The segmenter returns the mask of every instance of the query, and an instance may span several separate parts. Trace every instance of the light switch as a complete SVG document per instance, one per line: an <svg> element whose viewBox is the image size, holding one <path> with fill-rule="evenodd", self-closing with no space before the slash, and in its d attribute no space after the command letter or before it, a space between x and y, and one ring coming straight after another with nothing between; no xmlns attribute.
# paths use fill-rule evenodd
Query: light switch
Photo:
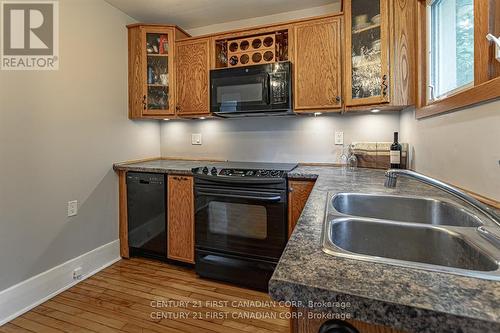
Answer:
<svg viewBox="0 0 500 333"><path fill-rule="evenodd" d="M344 133L342 132L335 132L335 145L343 145L344 141Z"/></svg>
<svg viewBox="0 0 500 333"><path fill-rule="evenodd" d="M72 201L69 201L67 207L67 216L69 217L76 216L78 212L78 201L76 200Z"/></svg>
<svg viewBox="0 0 500 333"><path fill-rule="evenodd" d="M202 145L202 134L200 133L193 133L192 136L192 145Z"/></svg>

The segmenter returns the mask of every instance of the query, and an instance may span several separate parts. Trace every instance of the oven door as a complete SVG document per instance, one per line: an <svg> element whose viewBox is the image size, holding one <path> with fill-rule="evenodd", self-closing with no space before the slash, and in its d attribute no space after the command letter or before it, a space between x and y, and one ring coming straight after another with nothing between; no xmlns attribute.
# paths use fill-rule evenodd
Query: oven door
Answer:
<svg viewBox="0 0 500 333"><path fill-rule="evenodd" d="M223 115L237 113L244 113L264 111L268 111L272 109L270 94L270 77L267 71L262 68L233 68L235 69L211 70L211 111L219 115Z"/></svg>
<svg viewBox="0 0 500 333"><path fill-rule="evenodd" d="M280 190L249 190L230 188L196 187L196 249L214 251L251 257L278 260L287 242L286 205L286 191Z"/></svg>

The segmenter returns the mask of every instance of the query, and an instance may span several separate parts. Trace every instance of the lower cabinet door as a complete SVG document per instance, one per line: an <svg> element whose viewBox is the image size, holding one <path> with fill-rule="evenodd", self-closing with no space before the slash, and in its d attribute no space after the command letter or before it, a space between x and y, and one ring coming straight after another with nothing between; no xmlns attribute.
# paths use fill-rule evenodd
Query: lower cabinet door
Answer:
<svg viewBox="0 0 500 333"><path fill-rule="evenodd" d="M294 317L293 324L290 331L292 333L332 333L336 332L355 333L405 333L405 332L384 326L371 324L354 320L340 320L322 319L322 314L302 308L297 309L293 308L292 311L296 314L291 316Z"/></svg>
<svg viewBox="0 0 500 333"><path fill-rule="evenodd" d="M168 175L168 226L167 254L168 258L188 263L194 263L194 205L193 176Z"/></svg>
<svg viewBox="0 0 500 333"><path fill-rule="evenodd" d="M288 210L288 237L290 237L303 210L305 206L309 196L314 186L315 182L314 180L290 180L289 183Z"/></svg>

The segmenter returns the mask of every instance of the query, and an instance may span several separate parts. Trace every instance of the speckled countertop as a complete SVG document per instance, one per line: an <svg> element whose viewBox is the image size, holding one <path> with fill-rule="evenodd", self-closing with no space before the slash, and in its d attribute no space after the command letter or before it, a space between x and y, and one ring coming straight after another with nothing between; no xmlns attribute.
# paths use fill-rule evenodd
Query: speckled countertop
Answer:
<svg viewBox="0 0 500 333"><path fill-rule="evenodd" d="M431 196L455 200L443 192L413 180L401 178L396 189L388 189L383 186L384 174L382 170L361 169L343 172L341 168L300 166L289 174L290 179L317 179L314 188L270 282L269 293L275 300L301 302L303 306L308 306L309 302L349 302L349 308L323 307L317 310L331 312L348 313L356 320L393 327L408 332L448 333L452 332L475 333L500 332L500 281L491 281L417 269L331 256L322 251L321 236L328 193L345 192L380 193ZM192 174L190 169L211 163L206 161L187 160L154 160L137 163L118 163L113 166L115 170L185 174Z"/></svg>
<svg viewBox="0 0 500 333"><path fill-rule="evenodd" d="M150 160L151 161L136 162L128 163L130 162L116 163L113 166L114 170L130 171L141 172L164 173L187 174L192 174L192 168L203 166L212 162L196 160L180 160L160 159Z"/></svg>
<svg viewBox="0 0 500 333"><path fill-rule="evenodd" d="M289 178L317 178L315 186L270 282L269 293L275 300L300 302L306 306L310 301L319 302L337 301L350 302L350 307L345 309L328 307L319 310L331 312L350 313L354 319L371 323L389 326L409 332L482 332L500 332L500 281L484 280L449 274L332 256L324 253L321 244L321 236L327 200L328 192L352 192L421 195L454 199L443 192L418 182L403 178L398 181L398 186L394 189L388 189L383 186L384 174L382 170L359 169L353 172L331 167L314 167L300 166L289 174Z"/></svg>

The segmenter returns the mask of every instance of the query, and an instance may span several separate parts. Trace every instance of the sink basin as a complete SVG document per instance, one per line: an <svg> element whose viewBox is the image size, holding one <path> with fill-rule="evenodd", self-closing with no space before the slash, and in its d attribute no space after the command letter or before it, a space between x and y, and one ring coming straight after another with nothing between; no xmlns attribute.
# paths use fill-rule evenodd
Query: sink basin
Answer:
<svg viewBox="0 0 500 333"><path fill-rule="evenodd" d="M328 236L332 243L342 249L350 252L359 254L434 265L477 271L494 271L499 268L495 260L481 251L458 234L444 229L421 226L413 226L388 222L375 222L352 218L344 218L333 222Z"/></svg>
<svg viewBox="0 0 500 333"><path fill-rule="evenodd" d="M328 254L360 260L449 273L500 281L500 231L486 219L481 219L482 215L477 216L467 209L450 201L421 197L352 193L337 193L329 196L322 238L323 251Z"/></svg>
<svg viewBox="0 0 500 333"><path fill-rule="evenodd" d="M405 222L466 227L477 227L482 225L481 221L471 213L457 205L450 202L427 198L397 196L350 193L341 193L334 196L332 200L333 208L340 213L353 216L373 218Z"/></svg>

